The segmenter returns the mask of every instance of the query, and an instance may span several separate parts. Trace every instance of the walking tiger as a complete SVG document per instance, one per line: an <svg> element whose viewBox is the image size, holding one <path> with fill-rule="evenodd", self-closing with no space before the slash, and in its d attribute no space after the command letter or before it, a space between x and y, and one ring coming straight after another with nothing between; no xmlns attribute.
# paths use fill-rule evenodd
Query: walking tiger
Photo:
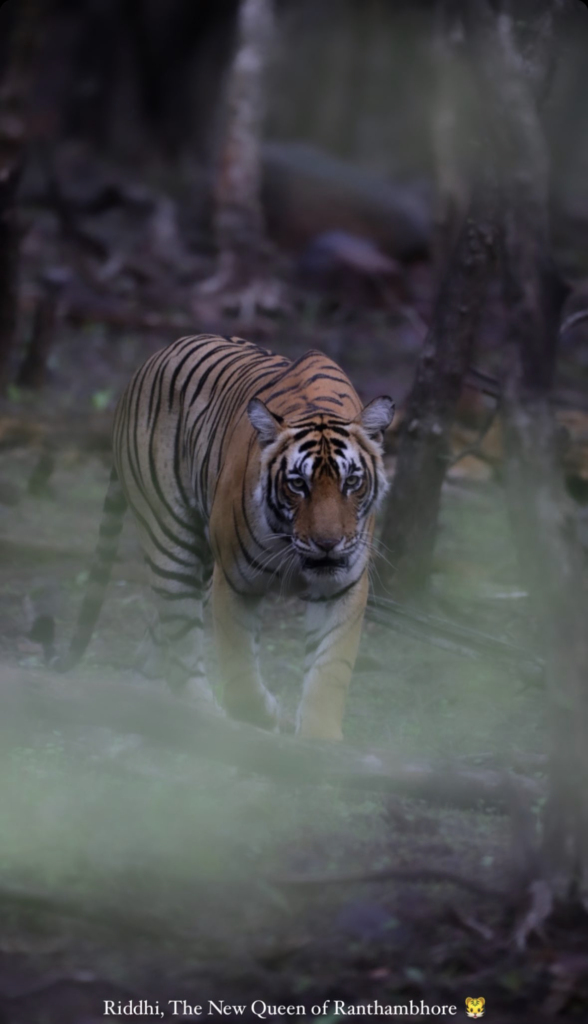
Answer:
<svg viewBox="0 0 588 1024"><path fill-rule="evenodd" d="M241 339L205 335L183 338L151 357L137 372L120 399L115 416L113 446L114 462L89 581L72 643L61 669L72 667L82 655L90 639L102 605L126 509L130 507L136 523L157 608L153 642L162 662L162 674L175 689L189 684L202 692L208 687L202 661L202 599L213 559L212 612L225 709L233 717L271 729L278 719L277 703L262 681L257 663L256 612L260 597L274 591L300 595L307 603L305 675L296 728L301 737L341 739L345 700L357 653L368 588L368 569L376 509L387 488L382 459L382 436L394 413L392 399L380 397L363 407L348 377L330 358L313 350L293 362Z"/></svg>

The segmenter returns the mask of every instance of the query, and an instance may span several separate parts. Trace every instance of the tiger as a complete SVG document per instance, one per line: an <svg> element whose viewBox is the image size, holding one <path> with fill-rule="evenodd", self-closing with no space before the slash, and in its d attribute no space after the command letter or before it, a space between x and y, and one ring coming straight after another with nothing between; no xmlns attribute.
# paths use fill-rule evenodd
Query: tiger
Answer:
<svg viewBox="0 0 588 1024"><path fill-rule="evenodd" d="M306 602L304 680L295 729L302 738L341 740L345 701L357 654L368 591L368 571L376 511L388 487L382 457L383 434L394 414L393 399L384 395L363 406L348 377L332 359L314 350L293 361L241 338L200 335L181 338L148 359L132 378L116 407L113 431L113 464L88 584L68 654L61 661L61 670L71 669L81 658L92 636L105 597L125 512L130 507L138 533L157 613L150 640L161 675L173 689L211 696L203 659L203 600L212 572L212 619L224 710L231 718L276 730L280 719L278 702L261 679L258 661L260 599L274 592L299 596Z"/></svg>
<svg viewBox="0 0 588 1024"><path fill-rule="evenodd" d="M477 998L469 997L465 999L466 1008L466 1012L469 1017L479 1019L485 1014L485 998L479 997Z"/></svg>

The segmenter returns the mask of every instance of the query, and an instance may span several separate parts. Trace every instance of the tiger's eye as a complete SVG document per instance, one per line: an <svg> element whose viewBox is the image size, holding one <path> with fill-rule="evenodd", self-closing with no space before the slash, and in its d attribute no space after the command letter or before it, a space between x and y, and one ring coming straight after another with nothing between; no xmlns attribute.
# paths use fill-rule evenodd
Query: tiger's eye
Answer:
<svg viewBox="0 0 588 1024"><path fill-rule="evenodd" d="M360 485L361 481L361 477L357 474L352 474L347 477L345 482L346 486L352 489L356 488Z"/></svg>
<svg viewBox="0 0 588 1024"><path fill-rule="evenodd" d="M306 489L306 482L304 478L300 475L296 475L288 478L288 484L292 490L299 492L304 492Z"/></svg>

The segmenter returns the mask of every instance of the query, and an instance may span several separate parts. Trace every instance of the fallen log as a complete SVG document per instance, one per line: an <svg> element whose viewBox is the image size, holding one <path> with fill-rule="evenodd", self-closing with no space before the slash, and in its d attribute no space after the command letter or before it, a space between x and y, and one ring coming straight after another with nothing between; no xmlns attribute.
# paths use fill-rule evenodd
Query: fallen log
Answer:
<svg viewBox="0 0 588 1024"><path fill-rule="evenodd" d="M295 785L327 783L353 789L367 789L424 800L437 805L469 807L482 803L502 809L511 806L513 790L524 793L528 801L542 796L541 784L530 777L484 770L466 771L450 764L405 763L387 751L360 750L349 745L306 741L290 736L278 735L207 712L184 700L127 680L112 682L94 677L65 678L4 665L0 671L0 698L2 709L0 736L4 744L18 744L22 727L42 725L52 729L107 728L117 733L135 734L154 745L185 752L271 778L276 783Z"/></svg>

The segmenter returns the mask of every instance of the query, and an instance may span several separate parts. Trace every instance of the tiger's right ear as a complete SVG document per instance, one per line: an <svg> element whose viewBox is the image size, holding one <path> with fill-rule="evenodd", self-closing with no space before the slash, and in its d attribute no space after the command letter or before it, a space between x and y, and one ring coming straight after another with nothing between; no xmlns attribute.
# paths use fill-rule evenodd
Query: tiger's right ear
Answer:
<svg viewBox="0 0 588 1024"><path fill-rule="evenodd" d="M278 416L271 412L265 404L259 398L254 398L249 401L247 408L247 412L251 423L257 432L259 443L263 448L275 441L284 422L282 417Z"/></svg>
<svg viewBox="0 0 588 1024"><path fill-rule="evenodd" d="M395 410L395 405L392 399L388 396L382 396L373 400L367 405L363 409L359 417L359 422L370 438L380 441L384 432L392 421Z"/></svg>

